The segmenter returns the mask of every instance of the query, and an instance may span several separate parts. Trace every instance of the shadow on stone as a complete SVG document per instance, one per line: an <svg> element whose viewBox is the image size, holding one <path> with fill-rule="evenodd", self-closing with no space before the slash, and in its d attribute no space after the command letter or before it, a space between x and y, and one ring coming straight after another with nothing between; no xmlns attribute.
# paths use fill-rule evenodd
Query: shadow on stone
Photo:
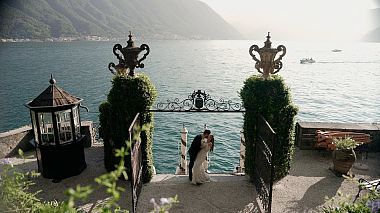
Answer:
<svg viewBox="0 0 380 213"><path fill-rule="evenodd" d="M316 207L321 205L325 203L325 197L331 197L335 196L341 185L344 180L344 178L333 177L331 173L330 177L326 177L320 180L308 188L301 199L296 201L293 201L293 205L286 211L289 212L309 212L313 210L315 210Z"/></svg>
<svg viewBox="0 0 380 213"><path fill-rule="evenodd" d="M170 212L237 212L241 211L245 208L255 210L259 209L256 199L257 197L253 184L248 181L246 177L242 176L237 176L226 174L211 174L212 182L207 183L197 186L190 183L187 176L161 175L157 175L153 181L143 186L138 205L139 212L149 212L154 207L149 202L152 197L158 200L163 197L171 197L178 196L179 203L174 205Z"/></svg>
<svg viewBox="0 0 380 213"><path fill-rule="evenodd" d="M65 201L69 198L65 195L65 191L69 188L74 188L78 185L85 186L91 185L95 190L86 200L80 201L76 201L76 206L85 211L85 212L94 207L94 204L98 205L103 203L111 197L106 193L106 189L100 186L95 182L95 178L103 174L107 173L104 167L103 154L103 147L93 147L91 148L86 148L85 152L87 164L87 168L79 175L60 180L59 182L52 182L55 180L43 178L42 176L31 179L35 184L29 188L31 192L36 192L41 190L41 192L37 194L37 197L45 201ZM15 162L14 168L19 171L25 172L33 170L37 172L38 168L34 151L25 153L26 158L25 162L22 158L11 158L12 162ZM121 197L118 203L123 208L131 211L132 207L131 194L131 185L130 181L123 181L118 181L118 186L124 188L125 190L121 195Z"/></svg>

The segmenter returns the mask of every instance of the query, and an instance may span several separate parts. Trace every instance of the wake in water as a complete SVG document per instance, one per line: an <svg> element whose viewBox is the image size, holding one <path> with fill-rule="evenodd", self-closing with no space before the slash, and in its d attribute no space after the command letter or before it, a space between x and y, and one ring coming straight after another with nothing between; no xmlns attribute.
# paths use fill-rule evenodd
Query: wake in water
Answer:
<svg viewBox="0 0 380 213"><path fill-rule="evenodd" d="M317 63L332 64L380 64L380 62L378 61L317 61L319 62L314 62Z"/></svg>

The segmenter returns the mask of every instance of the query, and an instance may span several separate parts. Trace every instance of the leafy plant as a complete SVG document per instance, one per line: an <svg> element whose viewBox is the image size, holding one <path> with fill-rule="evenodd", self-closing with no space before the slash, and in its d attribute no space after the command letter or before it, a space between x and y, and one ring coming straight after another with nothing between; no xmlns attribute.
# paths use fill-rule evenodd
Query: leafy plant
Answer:
<svg viewBox="0 0 380 213"><path fill-rule="evenodd" d="M255 126L257 122L257 115L260 114L267 120L276 133L276 140L274 156L275 176L275 181L287 175L290 168L290 164L294 151L294 140L293 136L294 132L294 120L298 110L292 103L290 91L280 76L274 75L271 79L265 80L258 75L253 75L246 80L240 93L246 112L244 115L244 132L247 144L246 149L245 168L247 173L253 178L254 166L254 162L253 162L255 150L256 130Z"/></svg>
<svg viewBox="0 0 380 213"><path fill-rule="evenodd" d="M362 213L379 212L379 208L371 205L372 201L380 199L380 192L373 188L370 192L360 197L354 202L352 194L348 194L344 195L338 191L338 196L335 198L330 198L326 197L326 204L321 208L321 212L326 213ZM361 184L357 180L351 177L344 176L357 184Z"/></svg>
<svg viewBox="0 0 380 213"><path fill-rule="evenodd" d="M111 196L105 203L93 207L99 212L107 213L116 212L128 212L128 210L122 209L117 203L120 198L120 194L125 190L122 188L117 186L117 182L120 176L124 175L127 179L125 171L124 160L128 154L128 150L130 146L128 141L127 148L116 149L116 156L120 158L119 164L115 170L109 173L99 176L95 180L99 185L95 189L90 186L84 186L77 185L75 189L70 188L64 193L68 196L68 200L63 202L51 201L43 201L36 196L42 191L33 192L35 193L29 192L29 187L34 184L31 179L40 175L34 171L25 173L15 171L10 161L5 161L1 164L7 164L1 174L0 189L0 197L3 202L3 205L10 211L21 212L46 213L44 212L69 213L75 213L79 211L75 206L75 200L84 200L93 192L100 189L102 186L106 188L106 192ZM23 158L23 152L19 149L19 153Z"/></svg>
<svg viewBox="0 0 380 213"><path fill-rule="evenodd" d="M0 197L1 203L0 208L1 206L3 210L7 209L11 212L26 212L24 213L35 212L63 212L72 213L76 212L74 206L73 208L73 203L65 202L49 201L49 202L40 200L36 195L41 192L39 191L32 193L27 190L35 183L31 180L40 175L34 171L24 173L16 170L13 166L12 162L7 159L0 161L0 164L5 164L3 166L3 170L0 175ZM23 152L19 149L19 153L23 158Z"/></svg>
<svg viewBox="0 0 380 213"><path fill-rule="evenodd" d="M110 199L107 199L104 203L91 207L97 212L107 213L116 212L128 212L128 210L123 209L117 204L124 189L117 186L117 182L122 174L127 179L126 169L124 165L125 163L124 159L129 154L130 142L128 142L125 148L123 148L116 150L116 156L121 158L119 164L115 170L109 173L99 176L95 180L98 184L98 186L94 188L90 186L83 186L77 185L76 188L70 188L64 193L68 196L68 200L63 202L53 201L43 201L36 196L42 191L33 192L35 193L29 192L29 187L35 184L32 179L39 176L39 174L33 171L25 173L16 171L12 163L9 159L1 159L0 164L5 164L3 170L0 174L0 209L3 210L7 209L10 212L16 212L27 213L31 212L36 213L74 213L81 212L75 205L75 200L84 200L92 193L98 190L102 187L106 187L106 193L110 195ZM161 205L155 204L153 212L167 212L171 208L173 204L178 202L177 195L173 198L161 198ZM20 157L24 158L23 152L19 150Z"/></svg>
<svg viewBox="0 0 380 213"><path fill-rule="evenodd" d="M333 144L335 144L336 148L336 149L340 150L345 149L353 149L360 145L359 143L358 143L353 139L349 137L341 138L342 137L338 138L334 138L333 140Z"/></svg>

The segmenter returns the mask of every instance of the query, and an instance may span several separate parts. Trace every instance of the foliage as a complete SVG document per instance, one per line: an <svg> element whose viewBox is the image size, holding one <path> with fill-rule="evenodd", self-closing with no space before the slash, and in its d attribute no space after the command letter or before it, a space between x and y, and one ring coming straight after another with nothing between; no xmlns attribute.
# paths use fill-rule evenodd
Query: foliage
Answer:
<svg viewBox="0 0 380 213"><path fill-rule="evenodd" d="M116 150L116 155L121 158L118 167L112 172L100 176L95 179L99 186L95 189L90 186L83 186L77 185L75 189L70 188L64 193L68 196L68 200L63 202L53 201L43 201L36 196L42 191L33 192L35 193L29 192L29 187L35 184L32 179L39 176L39 173L33 172L35 171L24 173L15 170L11 162L7 159L1 159L0 164L5 164L3 170L0 174L0 209L3 210L7 209L10 212L16 212L27 213L31 212L36 213L73 213L82 212L75 207L75 200L84 200L92 193L98 190L102 187L106 187L106 193L110 195L110 199L107 199L104 203L93 206L95 211L104 213L119 212L128 212L128 210L122 209L118 204L121 193L125 190L121 187L117 187L118 178L123 175L127 180L124 163L125 164L124 160L128 153L128 149L130 149L130 143L128 143L126 147ZM177 195L173 198L161 198L161 205L154 205L154 212L168 212L174 203L178 203ZM19 154L24 158L23 152L19 149Z"/></svg>
<svg viewBox="0 0 380 213"><path fill-rule="evenodd" d="M327 207L321 212L328 213L370 213L371 211L368 207L362 204L351 204L343 202L337 207Z"/></svg>
<svg viewBox="0 0 380 213"><path fill-rule="evenodd" d="M126 173L125 160L124 162L125 156L129 155L130 146L130 142L128 142L126 147L122 147L119 149L115 150L115 156L120 158L119 164L118 165L116 169L108 173L95 178L95 182L99 183L98 184L107 188L106 192L111 196L111 199L107 200L104 204L101 205L99 209L104 213L113 212L128 212L127 210L123 210L118 204L117 202L120 198L121 192L125 191L122 187L118 187L117 184L118 179L122 176L126 179L128 178Z"/></svg>
<svg viewBox="0 0 380 213"><path fill-rule="evenodd" d="M49 206L50 203L44 203L39 200L34 194L26 192L33 183L29 179L38 175L34 172L23 173L15 171L11 169L14 166L5 166L1 174L0 191L0 196L4 206L10 209L21 212L36 212L37 209L46 208L44 207Z"/></svg>
<svg viewBox="0 0 380 213"><path fill-rule="evenodd" d="M113 155L115 149L119 149L124 145L126 140L129 140L129 134L128 130L136 114L140 112L140 121L142 126L144 126L141 132L141 138L143 154L143 181L148 183L151 179L153 174L153 155L152 151L153 143L153 113L144 112L145 109L149 109L157 97L157 93L155 88L148 77L144 74L141 73L134 77L126 76L116 76L112 82L113 84L108 96L107 102L102 103L99 107L100 115L100 128L99 132L104 142L104 150L105 154L104 158L107 171L112 171L118 163L119 159ZM126 164L127 172L129 173L130 159L127 159Z"/></svg>
<svg viewBox="0 0 380 213"><path fill-rule="evenodd" d="M372 201L380 199L380 192L375 189L371 189L370 192L360 197L354 202L353 201L353 196L350 194L343 195L342 193L338 192L338 197L336 198L330 198L326 197L327 203L321 208L321 212L328 213L365 213L376 212L370 209L373 208L379 208L377 207L372 207L370 203ZM360 184L359 182L351 177L350 180L356 182L356 184Z"/></svg>
<svg viewBox="0 0 380 213"><path fill-rule="evenodd" d="M256 130L255 126L257 119L257 115L260 114L266 119L276 133L276 140L274 156L275 175L273 179L277 180L283 177L288 173L294 150L294 137L293 133L295 116L298 110L297 107L292 104L290 91L280 76L272 76L272 78L267 80L262 79L261 76L253 75L244 82L244 85L240 93L246 112L244 116L244 132L247 144L246 148L245 169L248 174L253 177L254 166L253 162L255 150L254 146L255 142Z"/></svg>
<svg viewBox="0 0 380 213"><path fill-rule="evenodd" d="M5 208L11 211L18 212L60 212L64 212L71 213L76 212L72 205L73 203L69 203L53 201L48 202L40 200L37 195L40 191L34 193L28 192L29 188L34 184L31 179L39 176L39 174L33 171L24 173L19 171L15 170L11 162L6 160L2 160L1 164L6 164L3 166L3 170L0 175L1 179L0 184L0 197L2 208L3 210ZM19 153L23 156L22 150L19 150Z"/></svg>
<svg viewBox="0 0 380 213"><path fill-rule="evenodd" d="M333 144L335 144L337 150L348 149L353 149L360 145L353 139L349 137L345 137L347 138L334 138L333 140Z"/></svg>
<svg viewBox="0 0 380 213"><path fill-rule="evenodd" d="M174 204L179 202L178 199L177 195L173 198L161 198L160 200L160 204L156 203L155 199L153 197L150 201L150 203L152 203L154 207L154 209L150 212L153 213L167 213L168 211L172 206Z"/></svg>

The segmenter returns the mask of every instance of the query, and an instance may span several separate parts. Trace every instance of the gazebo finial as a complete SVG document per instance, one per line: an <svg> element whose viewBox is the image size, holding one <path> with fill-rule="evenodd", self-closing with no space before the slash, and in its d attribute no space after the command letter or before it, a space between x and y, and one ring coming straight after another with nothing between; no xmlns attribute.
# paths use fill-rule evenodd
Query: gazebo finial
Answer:
<svg viewBox="0 0 380 213"><path fill-rule="evenodd" d="M52 85L56 83L56 81L53 77L53 74L51 74L51 77L49 81L51 85L52 83Z"/></svg>

